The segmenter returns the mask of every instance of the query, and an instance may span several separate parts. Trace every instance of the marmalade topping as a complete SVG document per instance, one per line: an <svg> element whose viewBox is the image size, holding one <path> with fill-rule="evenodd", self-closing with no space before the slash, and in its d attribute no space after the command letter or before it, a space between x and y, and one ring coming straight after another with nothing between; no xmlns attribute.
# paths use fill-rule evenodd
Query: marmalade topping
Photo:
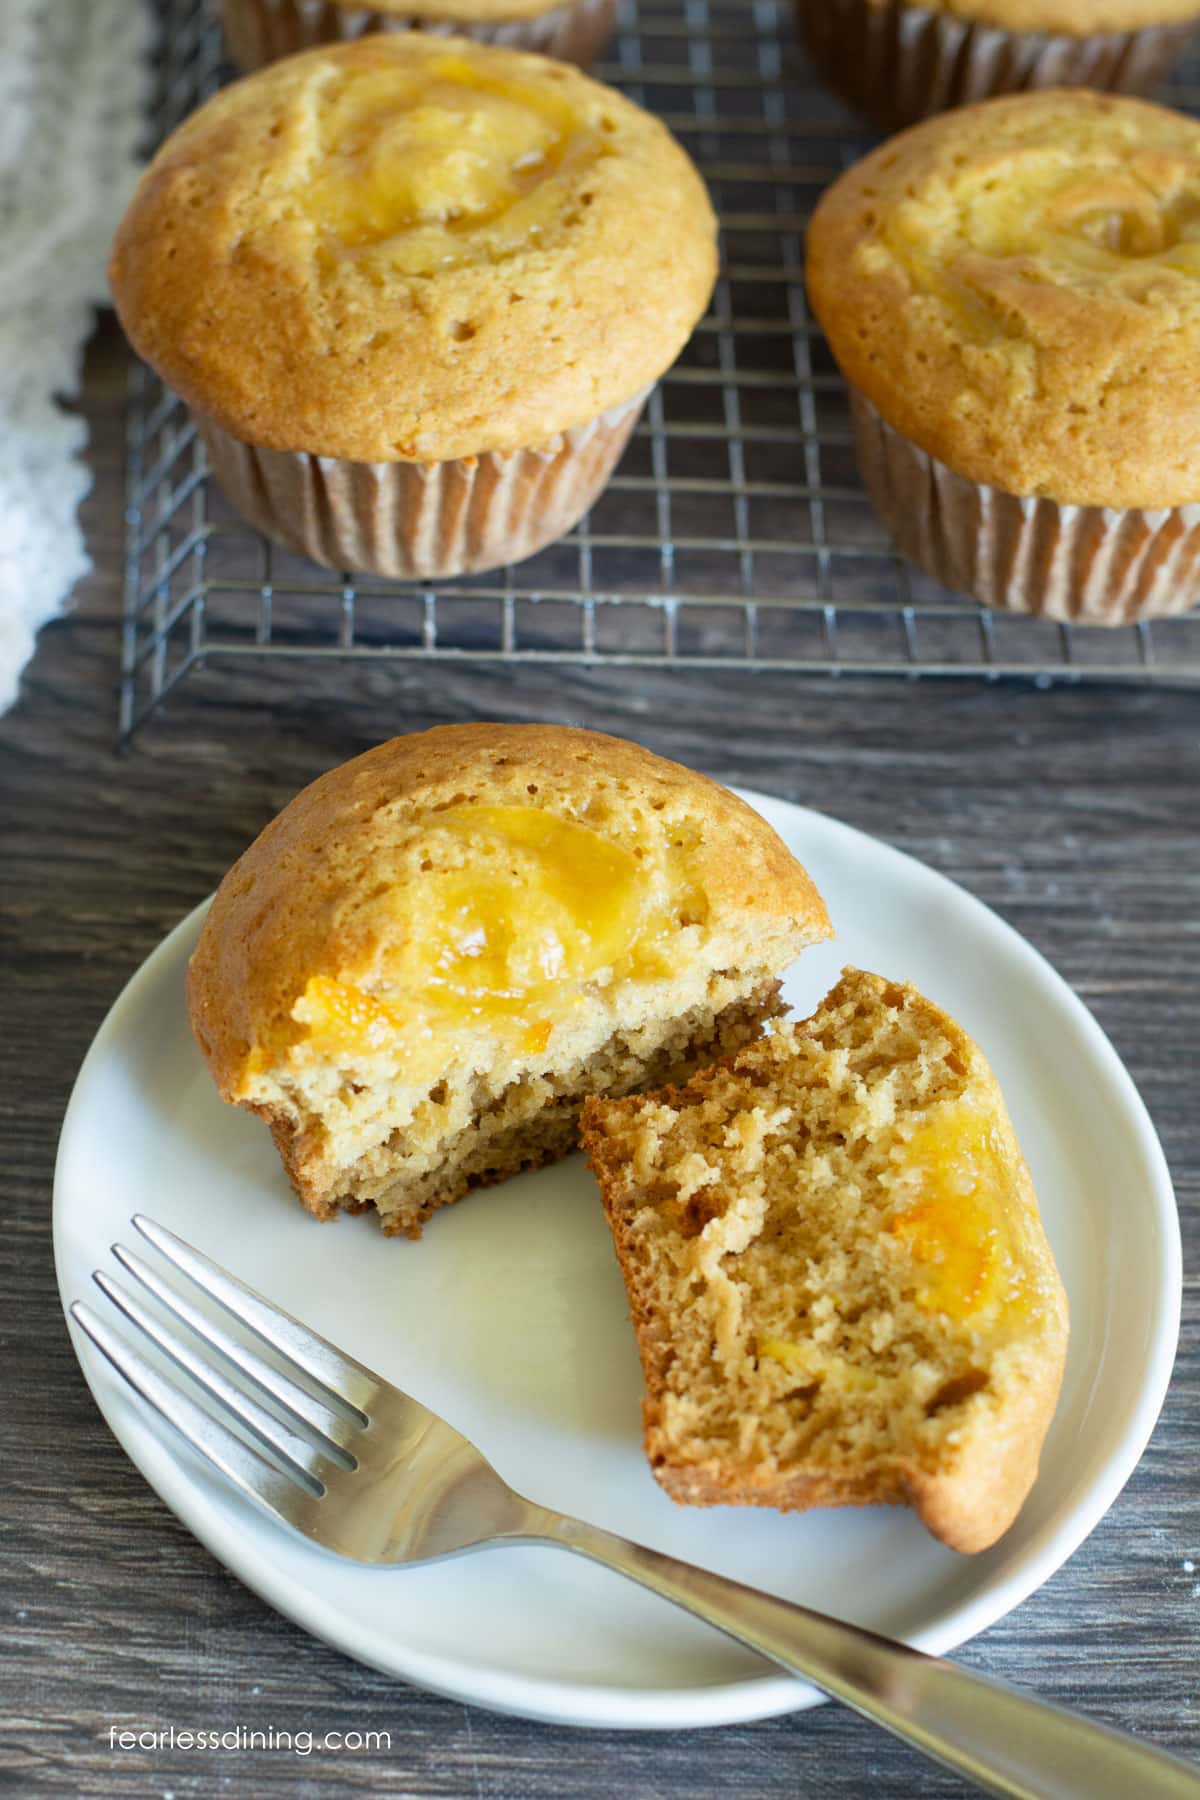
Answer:
<svg viewBox="0 0 1200 1800"><path fill-rule="evenodd" d="M1200 277L1200 144L1190 156L1132 145L1120 163L1106 151L1103 161L1088 168L1086 147L1079 160L1042 146L1017 153L1003 177L987 161L900 203L880 233L919 289L934 295L955 315L957 329L969 340L990 340L998 321L1007 335L1028 330L1055 343L1054 289L1137 302Z"/></svg>
<svg viewBox="0 0 1200 1800"><path fill-rule="evenodd" d="M470 804L438 813L436 825L472 846L472 866L434 873L396 898L411 929L397 974L416 985L423 980L447 1001L494 1007L565 981L582 981L610 966L629 946L640 925L644 897L636 860L629 851L585 826L534 807Z"/></svg>
<svg viewBox="0 0 1200 1800"><path fill-rule="evenodd" d="M308 1042L313 1049L324 1054L346 1051L361 1055L386 1047L401 1022L387 1005L361 989L319 974L309 979L303 994L294 1007L292 1016L309 1027Z"/></svg>
<svg viewBox="0 0 1200 1800"><path fill-rule="evenodd" d="M907 1251L919 1280L915 1301L924 1309L963 1319L989 1304L1010 1305L1021 1299L1023 1278L1015 1253L1011 1184L990 1120L965 1104L943 1112L916 1131L903 1147L903 1177L906 1190L916 1196L888 1225L888 1231Z"/></svg>
<svg viewBox="0 0 1200 1800"><path fill-rule="evenodd" d="M585 825L534 806L465 803L435 813L428 824L429 849L422 872L379 898L379 930L388 946L379 964L381 993L371 993L321 973L310 977L291 1015L308 1029L306 1044L319 1053L364 1055L388 1048L419 1060L423 1043L433 1055L439 1030L469 1023L488 1027L520 1054L539 1055L551 1046L555 1022L567 1016L585 986L623 976L648 980L667 973L681 905L694 917L704 910L680 863L668 859L666 883L649 875L633 852Z"/></svg>
<svg viewBox="0 0 1200 1800"><path fill-rule="evenodd" d="M322 96L319 124L321 153L300 200L302 212L318 226L318 258L327 268L348 257L403 274L421 276L469 262L499 259L536 236L563 207L569 177L600 155L600 140L550 82L528 83L483 71L465 57L448 53L411 69L393 67L352 72Z"/></svg>

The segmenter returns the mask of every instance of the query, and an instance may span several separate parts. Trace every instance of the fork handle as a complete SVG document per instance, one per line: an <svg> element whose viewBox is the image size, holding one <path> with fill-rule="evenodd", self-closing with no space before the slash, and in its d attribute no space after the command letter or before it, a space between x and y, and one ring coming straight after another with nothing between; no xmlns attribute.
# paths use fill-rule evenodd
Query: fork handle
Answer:
<svg viewBox="0 0 1200 1800"><path fill-rule="evenodd" d="M867 1717L984 1790L1007 1800L1171 1800L1200 1800L1200 1770L1131 1737L961 1667L633 1543L582 1522L537 1508L533 1537L562 1546L608 1566L680 1606Z"/></svg>

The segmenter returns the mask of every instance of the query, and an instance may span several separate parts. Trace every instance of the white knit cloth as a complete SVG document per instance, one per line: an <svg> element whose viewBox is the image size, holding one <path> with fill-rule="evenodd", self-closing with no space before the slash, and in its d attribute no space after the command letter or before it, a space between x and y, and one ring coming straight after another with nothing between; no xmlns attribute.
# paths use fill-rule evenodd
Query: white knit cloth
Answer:
<svg viewBox="0 0 1200 1800"><path fill-rule="evenodd" d="M0 0L0 412L0 712L11 704L38 627L64 608L74 584L90 567L76 515L91 480L79 457L86 443L86 425L59 403L78 391L82 347L90 331L95 307L105 297L105 264L109 241L136 178L135 153L143 132L149 26L144 0Z"/></svg>

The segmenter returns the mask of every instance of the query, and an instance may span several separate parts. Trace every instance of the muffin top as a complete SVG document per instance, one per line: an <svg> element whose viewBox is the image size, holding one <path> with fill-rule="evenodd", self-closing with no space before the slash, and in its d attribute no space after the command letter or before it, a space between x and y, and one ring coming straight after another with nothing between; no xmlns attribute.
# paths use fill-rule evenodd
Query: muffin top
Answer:
<svg viewBox="0 0 1200 1800"><path fill-rule="evenodd" d="M554 60L422 33L400 33L322 48L275 63L217 94L166 141L144 175L115 240L109 272L117 311L135 347L186 400L246 443L358 461L435 461L540 445L636 396L673 362L708 300L715 274L715 222L701 178L664 126L618 94Z"/></svg>
<svg viewBox="0 0 1200 1800"><path fill-rule="evenodd" d="M926 9L951 13L956 17L1017 32L1047 32L1083 38L1101 32L1124 32L1147 26L1195 20L1200 9L1200 0L914 0ZM472 4L472 0L446 0L447 6ZM454 17L465 16L456 11Z"/></svg>
<svg viewBox="0 0 1200 1800"><path fill-rule="evenodd" d="M785 946L778 967L831 932L824 906L807 874L764 819L717 783L621 739L558 726L476 724L444 727L392 740L327 773L298 795L264 831L222 882L190 964L187 993L194 1031L225 1098L251 1098L275 1068L311 1057L401 1048L405 1068L426 1079L446 1061L446 1044L486 1039L495 1053L552 1051L597 996L617 983L634 982L648 995L671 985L695 961L721 969Z"/></svg>
<svg viewBox="0 0 1200 1800"><path fill-rule="evenodd" d="M1012 493L1070 503L1153 508L1200 501L1200 141L1200 122L1155 105L1072 88L998 99L943 114L890 140L848 171L821 198L808 234L808 280L812 303L842 371L892 427L967 478Z"/></svg>

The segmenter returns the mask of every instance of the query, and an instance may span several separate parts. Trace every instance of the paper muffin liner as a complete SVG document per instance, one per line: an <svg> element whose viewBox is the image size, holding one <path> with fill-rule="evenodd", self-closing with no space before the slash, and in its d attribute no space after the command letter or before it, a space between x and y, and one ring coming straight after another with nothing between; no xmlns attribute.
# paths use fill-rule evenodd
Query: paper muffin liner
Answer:
<svg viewBox="0 0 1200 1800"><path fill-rule="evenodd" d="M617 0L567 0L534 17L478 21L443 20L379 11L372 7L334 4L334 0L221 0L222 24L231 59L244 71L250 71L279 58L317 45L355 39L372 32L421 30L441 35L461 35L485 43L544 54L588 68L614 31Z"/></svg>
<svg viewBox="0 0 1200 1800"><path fill-rule="evenodd" d="M940 583L993 607L1064 623L1115 626L1183 613L1200 600L1200 504L1154 509L1083 506L1012 494L968 481L891 428L864 396L850 391L860 470L870 499L903 554Z"/></svg>
<svg viewBox="0 0 1200 1800"><path fill-rule="evenodd" d="M362 463L303 453L263 449L244 443L203 414L192 411L214 474L232 507L250 524L286 547L329 567L404 579L433 579L483 571L525 558L567 533L598 496L630 437L648 393L643 393L539 447L426 464L413 462Z"/></svg>
<svg viewBox="0 0 1200 1800"><path fill-rule="evenodd" d="M1178 61L1194 33L1194 22L1144 26L1125 32L1098 32L1083 36L1011 31L899 0L796 0L800 28L815 66L825 82L861 114L884 131L892 131L949 108L999 95L1056 85L1085 86L1117 92L1140 93L1154 86Z"/></svg>

